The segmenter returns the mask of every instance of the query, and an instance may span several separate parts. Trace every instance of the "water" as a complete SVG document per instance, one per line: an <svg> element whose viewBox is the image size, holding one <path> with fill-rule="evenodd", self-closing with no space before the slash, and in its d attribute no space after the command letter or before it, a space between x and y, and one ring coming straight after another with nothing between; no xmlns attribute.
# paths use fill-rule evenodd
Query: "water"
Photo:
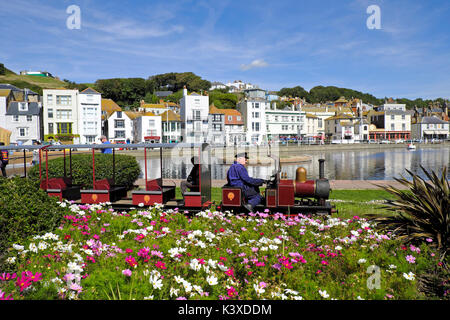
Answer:
<svg viewBox="0 0 450 320"><path fill-rule="evenodd" d="M294 179L296 169L302 165L307 171L309 179L319 178L319 159L325 159L325 177L331 180L392 180L402 175L410 181L410 176L406 171L407 169L421 177L426 178L421 169L420 164L428 170L434 170L440 174L444 166L450 166L450 146L443 146L439 148L430 148L418 146L416 150L408 150L404 148L388 148L382 151L373 149L365 150L345 150L340 152L335 150L317 151L308 151L301 155L311 155L311 161L294 164L282 164L282 171L287 173L288 178ZM189 173L192 166L188 158L175 160L163 158L163 178L185 179ZM261 165L255 166L250 165L248 169L249 175L256 178L268 179L274 170L274 165L265 166ZM225 180L229 165L220 164L218 159L212 157L212 180ZM160 177L160 159L147 159L148 172L148 179ZM144 159L138 159L142 168L144 167ZM145 177L142 170L141 177Z"/></svg>

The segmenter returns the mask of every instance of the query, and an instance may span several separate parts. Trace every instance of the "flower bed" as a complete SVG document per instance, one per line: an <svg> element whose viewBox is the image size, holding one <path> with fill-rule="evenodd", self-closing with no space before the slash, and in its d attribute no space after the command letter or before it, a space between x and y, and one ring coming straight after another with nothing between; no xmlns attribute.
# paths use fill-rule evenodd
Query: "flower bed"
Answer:
<svg viewBox="0 0 450 320"><path fill-rule="evenodd" d="M60 227L53 232L31 238L28 242L14 245L8 250L7 264L0 271L0 299L87 299L96 300L119 299L414 299L426 298L416 289L417 276L438 265L437 255L425 244L418 247L404 246L390 234L379 234L368 221L356 216L350 219L309 217L305 216L287 217L280 214L270 217L265 212L247 216L235 216L225 213L205 211L190 218L182 212L166 210L159 206L148 209L139 208L130 212L116 212L104 205L80 206L64 202L67 212Z"/></svg>

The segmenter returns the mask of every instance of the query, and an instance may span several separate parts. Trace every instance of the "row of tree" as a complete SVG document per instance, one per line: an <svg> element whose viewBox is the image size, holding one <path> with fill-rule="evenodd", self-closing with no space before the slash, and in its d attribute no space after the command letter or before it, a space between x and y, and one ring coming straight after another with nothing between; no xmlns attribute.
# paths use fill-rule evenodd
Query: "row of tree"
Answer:
<svg viewBox="0 0 450 320"><path fill-rule="evenodd" d="M313 103L324 103L330 101L335 101L341 97L344 97L348 100L354 98L361 99L364 103L368 103L374 105L380 105L389 99L387 98L377 98L370 94L350 89L331 86L317 86L312 88L309 92L300 86L297 86L292 88L283 88L277 93L280 97L284 96L291 97L298 97L306 100L306 102ZM442 98L438 98L434 100L428 99L424 100L420 98L413 100L405 98L399 98L395 101L400 104L406 104L406 109L411 109L415 107L422 108L432 105L437 105L444 106L448 101Z"/></svg>
<svg viewBox="0 0 450 320"><path fill-rule="evenodd" d="M211 85L210 81L205 80L191 72L183 73L168 73L152 76L147 79L139 78L124 78L102 79L96 81L94 85L95 89L102 93L103 97L112 99L122 106L126 106L130 108L134 108L138 106L141 100L151 103L155 103L159 102L159 98L154 93L158 91L171 91L174 93L165 100L177 102L182 96L182 90L185 85L189 91L205 91L209 89Z"/></svg>

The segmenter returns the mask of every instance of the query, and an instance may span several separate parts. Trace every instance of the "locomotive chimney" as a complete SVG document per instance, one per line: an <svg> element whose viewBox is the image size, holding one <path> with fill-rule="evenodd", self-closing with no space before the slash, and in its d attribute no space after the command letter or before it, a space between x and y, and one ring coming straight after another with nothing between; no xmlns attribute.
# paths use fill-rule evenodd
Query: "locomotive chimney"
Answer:
<svg viewBox="0 0 450 320"><path fill-rule="evenodd" d="M319 161L319 179L324 179L324 165L325 159L321 159L317 160Z"/></svg>

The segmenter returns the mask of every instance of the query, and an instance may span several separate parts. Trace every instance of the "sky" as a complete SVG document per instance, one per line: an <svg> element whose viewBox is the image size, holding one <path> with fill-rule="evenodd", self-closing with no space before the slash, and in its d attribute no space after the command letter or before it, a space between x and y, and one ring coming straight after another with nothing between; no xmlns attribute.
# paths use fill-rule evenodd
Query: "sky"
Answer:
<svg viewBox="0 0 450 320"><path fill-rule="evenodd" d="M193 72L204 79L226 83L239 80L257 85L263 89L275 91L285 87L301 86L307 90L317 85L344 87L372 94L378 98L389 97L415 99L450 98L450 0L340 0L318 1L288 0L169 0L102 1L86 0L0 0L0 62L17 73L23 70L43 70L61 78L81 83L92 83L99 79L136 77L147 78L153 75L170 72ZM79 15L71 9L74 5L79 9Z"/></svg>

